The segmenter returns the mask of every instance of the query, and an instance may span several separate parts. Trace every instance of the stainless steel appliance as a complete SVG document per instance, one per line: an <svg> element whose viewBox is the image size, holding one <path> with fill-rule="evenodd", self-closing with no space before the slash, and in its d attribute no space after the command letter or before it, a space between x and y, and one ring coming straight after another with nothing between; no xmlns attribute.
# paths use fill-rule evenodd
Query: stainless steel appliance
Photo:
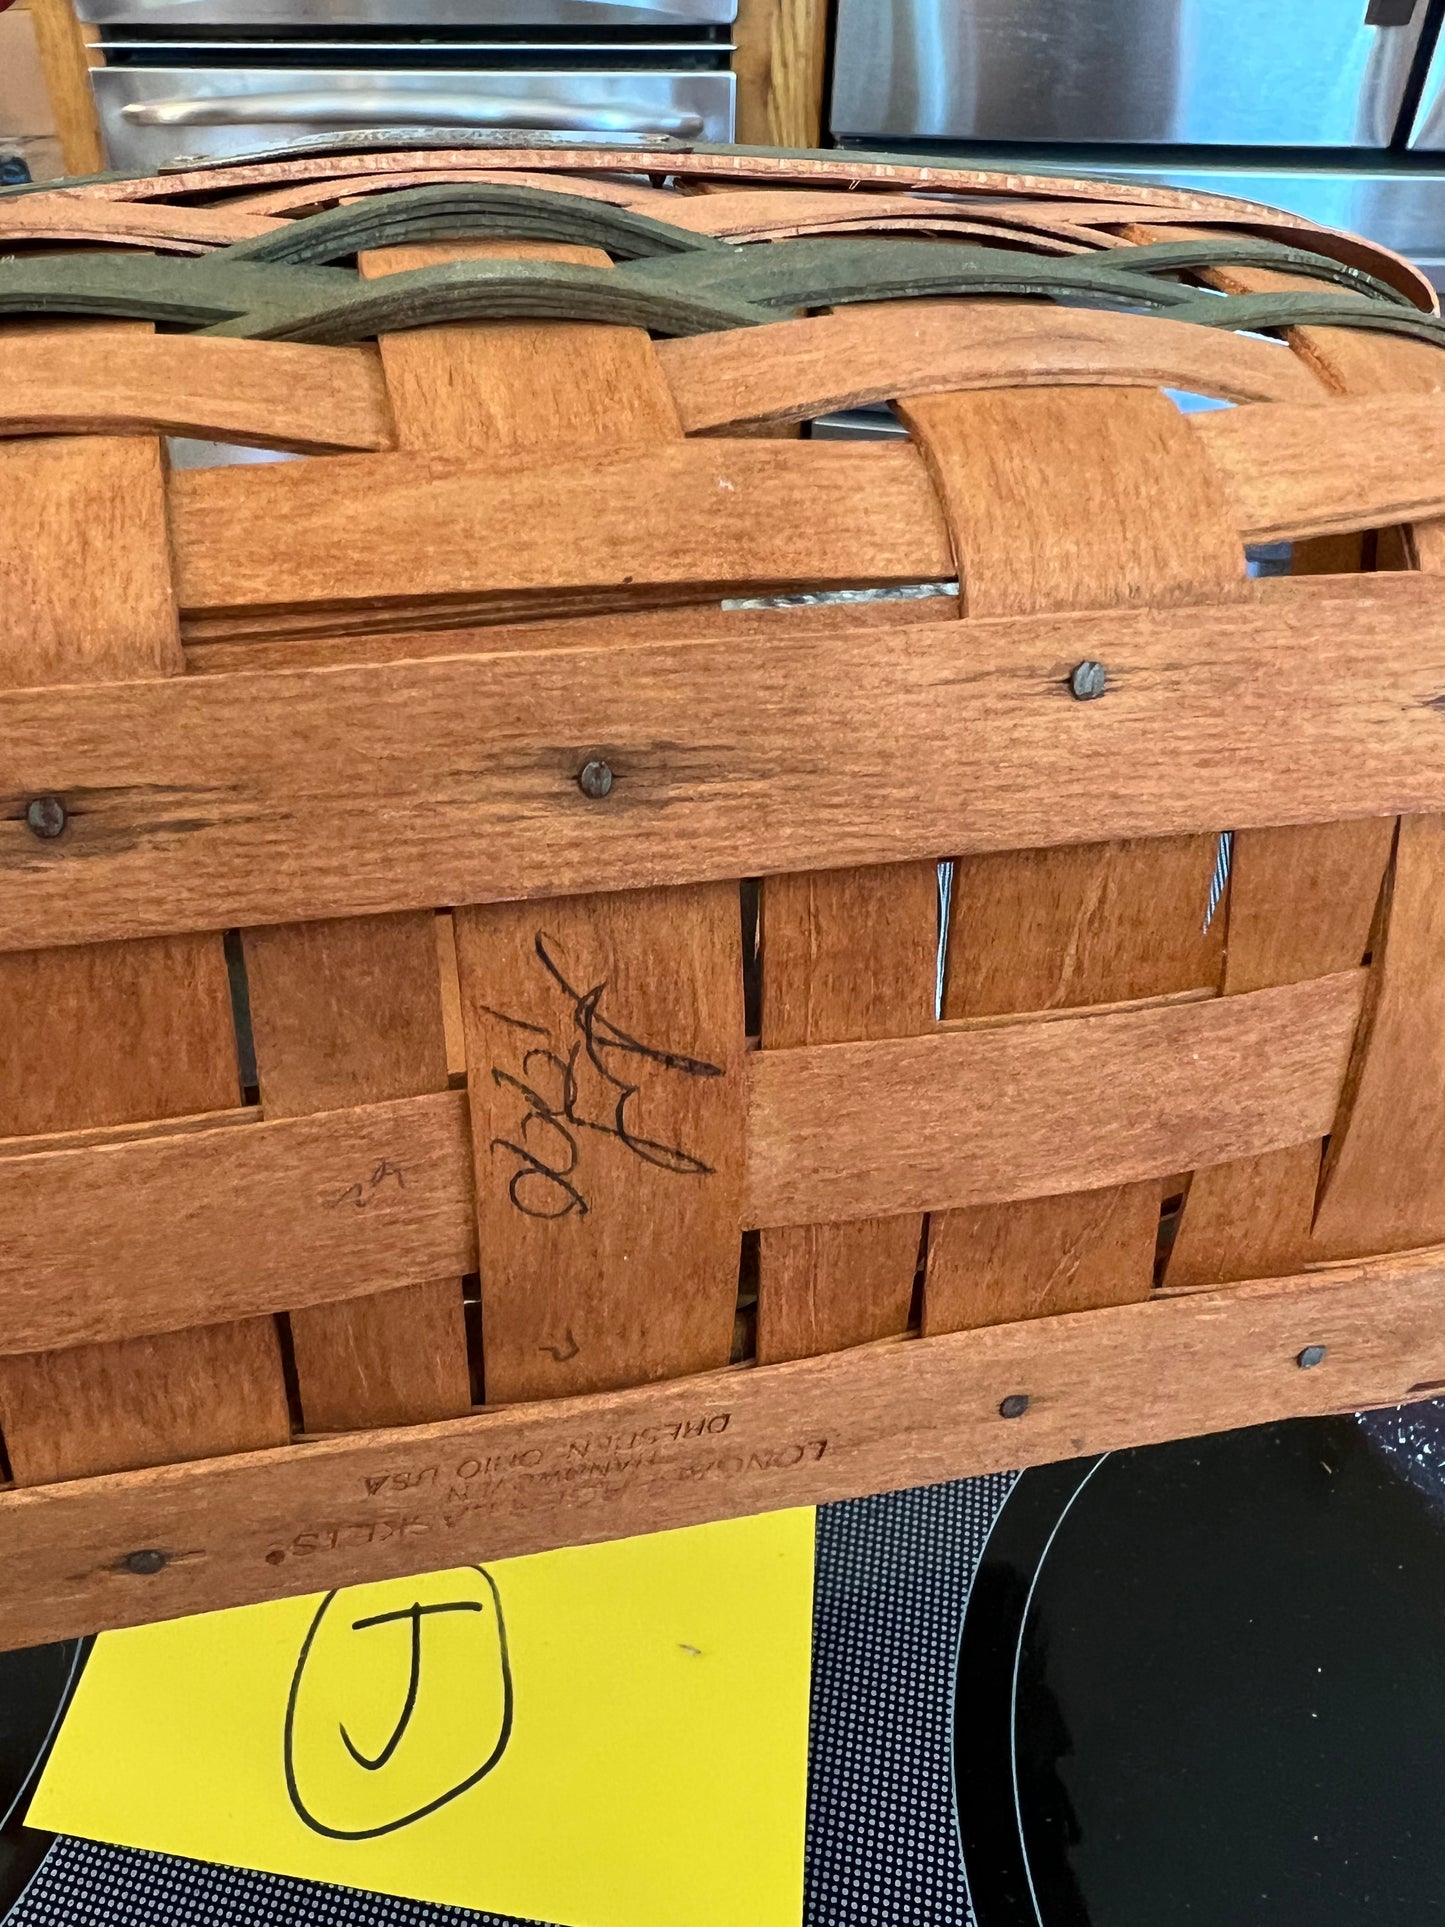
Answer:
<svg viewBox="0 0 1445 1927"><path fill-rule="evenodd" d="M832 130L843 138L892 138L1384 148L1393 139L1428 10L1426 0L1273 0L1263 6L1234 0L840 0Z"/></svg>
<svg viewBox="0 0 1445 1927"><path fill-rule="evenodd" d="M1445 149L1445 35L1438 41L1425 81L1420 104L1409 138L1409 145L1414 149L1424 151Z"/></svg>
<svg viewBox="0 0 1445 1927"><path fill-rule="evenodd" d="M149 25L158 31L206 25L225 26L240 22L277 28L412 25L488 27L500 29L630 29L646 32L729 24L737 18L737 0L247 0L244 6L233 0L84 0L76 7L80 18L95 24Z"/></svg>
<svg viewBox="0 0 1445 1927"><path fill-rule="evenodd" d="M1445 283L1445 0L1275 0L1267 7L1240 0L840 0L831 129L842 145L918 142L1029 171L1080 171L1200 188L1280 206L1311 219L1360 232L1410 255Z"/></svg>
<svg viewBox="0 0 1445 1927"><path fill-rule="evenodd" d="M339 129L465 128L561 131L610 137L660 134L725 141L732 132L733 86L731 74L646 69L621 73L604 69L528 67L495 71L479 63L458 69L380 66L373 47L329 47L326 52L348 64L311 68L296 65L292 48L269 49L273 64L239 67L210 65L203 55L186 65L173 49L160 49L155 65L118 65L96 70L93 80L110 160L119 168L148 171L184 156L209 158L248 154L313 133ZM399 50L414 62L418 48Z"/></svg>
<svg viewBox="0 0 1445 1927"><path fill-rule="evenodd" d="M708 140L731 139L736 114L731 35L738 0L81 0L82 15L99 25L104 64L91 73L108 154L113 166L144 171L186 158L225 158L342 130L490 130L594 135L614 142L659 135Z"/></svg>
<svg viewBox="0 0 1445 1927"><path fill-rule="evenodd" d="M1133 165L1111 158L1100 170L1118 178L1141 179L1254 201L1285 209L1323 225L1342 228L1374 239L1415 260L1440 285L1445 285L1445 168L1384 164L1359 172L1334 168L1282 167L1270 158L1252 164L1246 159L1214 164L1194 157L1172 160L1157 156L1146 164ZM1059 168L1061 157L1055 152L1036 156L1045 167ZM1099 165L1082 155L1079 164L1090 168Z"/></svg>

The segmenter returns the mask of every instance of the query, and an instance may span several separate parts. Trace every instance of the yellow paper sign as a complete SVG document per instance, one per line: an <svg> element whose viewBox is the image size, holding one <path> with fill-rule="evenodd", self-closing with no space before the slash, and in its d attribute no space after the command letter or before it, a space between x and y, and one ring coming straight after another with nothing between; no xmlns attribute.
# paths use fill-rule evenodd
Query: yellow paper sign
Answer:
<svg viewBox="0 0 1445 1927"><path fill-rule="evenodd" d="M578 1927L797 1927L801 1917L814 1528L812 1511L795 1511L246 1608L105 1635L97 1642L27 1817L34 1826L193 1858Z"/></svg>

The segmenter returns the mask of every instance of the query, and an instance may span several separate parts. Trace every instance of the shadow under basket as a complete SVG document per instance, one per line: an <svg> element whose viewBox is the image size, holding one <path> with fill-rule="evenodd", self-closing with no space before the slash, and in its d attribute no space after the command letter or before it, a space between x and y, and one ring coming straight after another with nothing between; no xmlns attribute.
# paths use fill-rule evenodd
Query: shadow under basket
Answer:
<svg viewBox="0 0 1445 1927"><path fill-rule="evenodd" d="M385 150L363 142L0 194L0 1431L0 1645L1307 1414L1403 1401L1445 1378L1445 535L1445 334L1424 278L1388 252L1253 205L1152 187L762 150L492 143L444 135ZM883 406L895 432L852 439L811 425Z"/></svg>

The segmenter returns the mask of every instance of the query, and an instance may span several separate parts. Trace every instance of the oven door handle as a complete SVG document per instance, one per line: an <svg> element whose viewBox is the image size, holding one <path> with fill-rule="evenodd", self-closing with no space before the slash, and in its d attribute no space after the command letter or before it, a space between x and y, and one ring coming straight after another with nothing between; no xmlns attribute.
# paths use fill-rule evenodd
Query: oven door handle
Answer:
<svg viewBox="0 0 1445 1927"><path fill-rule="evenodd" d="M695 138L704 131L703 117L694 111L672 111L638 103L545 103L450 92L408 93L381 89L362 91L302 91L176 98L129 102L120 109L122 119L134 125L167 128L305 124L314 127L464 127L560 132L658 135Z"/></svg>
<svg viewBox="0 0 1445 1927"><path fill-rule="evenodd" d="M601 4L613 11L625 10L636 14L656 17L661 25L724 24L715 0L575 0L580 5ZM79 18L94 24L117 23L146 19L163 10L207 3L207 0L79 0L76 10ZM577 15L578 24L585 22L585 15Z"/></svg>

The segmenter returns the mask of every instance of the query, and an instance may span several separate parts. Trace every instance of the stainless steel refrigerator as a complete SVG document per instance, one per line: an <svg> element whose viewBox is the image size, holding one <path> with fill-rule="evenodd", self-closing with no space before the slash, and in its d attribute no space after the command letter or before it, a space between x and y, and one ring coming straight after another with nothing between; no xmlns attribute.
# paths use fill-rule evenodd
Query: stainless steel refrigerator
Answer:
<svg viewBox="0 0 1445 1927"><path fill-rule="evenodd" d="M840 0L831 122L834 138L851 145L914 143L1010 156L1025 165L1094 167L1100 171L1196 185L1288 206L1314 219L1363 231L1445 270L1445 0L1074 0Z"/></svg>

